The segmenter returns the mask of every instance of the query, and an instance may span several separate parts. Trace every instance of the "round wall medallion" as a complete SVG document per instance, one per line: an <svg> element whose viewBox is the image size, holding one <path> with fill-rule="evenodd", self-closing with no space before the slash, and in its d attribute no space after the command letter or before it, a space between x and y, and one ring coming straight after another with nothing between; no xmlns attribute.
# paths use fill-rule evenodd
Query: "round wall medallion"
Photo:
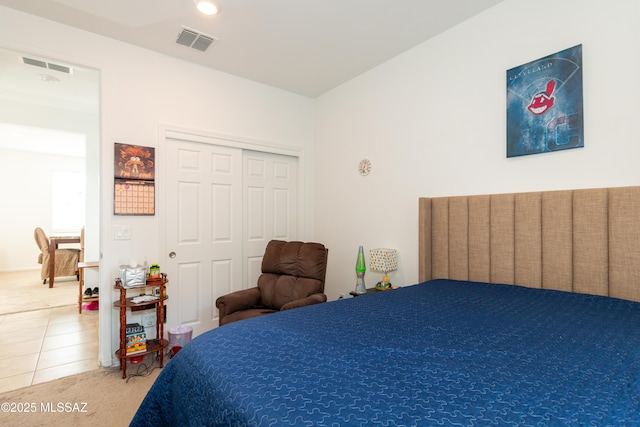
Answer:
<svg viewBox="0 0 640 427"><path fill-rule="evenodd" d="M371 161L368 159L362 159L359 164L358 168L359 172L362 176L365 176L369 174L371 169Z"/></svg>

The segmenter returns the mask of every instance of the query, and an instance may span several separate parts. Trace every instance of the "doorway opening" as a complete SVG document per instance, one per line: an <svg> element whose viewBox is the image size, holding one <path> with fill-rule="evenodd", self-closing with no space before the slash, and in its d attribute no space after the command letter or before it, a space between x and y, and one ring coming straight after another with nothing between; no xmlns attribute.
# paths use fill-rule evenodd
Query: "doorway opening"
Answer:
<svg viewBox="0 0 640 427"><path fill-rule="evenodd" d="M43 283L38 257L41 252L34 239L34 228L41 227L49 235L79 235L81 226L85 226L85 259L98 261L100 249L100 142L99 116L100 72L60 60L8 50L0 49L0 99L0 181L5 201L0 208L0 228L3 238L0 242L0 288L16 287L15 297L8 298L5 292L0 302L0 333L9 351L0 353L0 393L99 367L99 318L97 310L78 312L79 283L76 276L55 277L53 289ZM69 71L42 68L25 58L65 65ZM99 287L98 273L86 270L86 282Z"/></svg>

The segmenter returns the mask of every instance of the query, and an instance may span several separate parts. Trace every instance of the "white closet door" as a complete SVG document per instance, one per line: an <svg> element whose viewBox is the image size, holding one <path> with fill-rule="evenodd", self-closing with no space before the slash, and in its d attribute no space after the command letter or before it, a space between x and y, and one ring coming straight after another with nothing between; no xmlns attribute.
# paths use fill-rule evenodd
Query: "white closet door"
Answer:
<svg viewBox="0 0 640 427"><path fill-rule="evenodd" d="M245 288L256 286L257 280L261 272L261 264L264 251L268 242L273 239L286 240L296 240L297 220L297 174L298 162L296 157L246 150L243 153L244 194L243 221L245 225L244 231L245 243L244 248Z"/></svg>
<svg viewBox="0 0 640 427"><path fill-rule="evenodd" d="M219 296L256 285L266 244L272 239L295 240L297 227L297 199L298 161L297 157L246 150L208 143L166 138L166 159L164 240L166 256L161 267L168 275L168 320L171 325L190 325L194 336L218 326L218 313L214 302Z"/></svg>
<svg viewBox="0 0 640 427"><path fill-rule="evenodd" d="M167 140L166 237L167 254L166 269L169 281L168 290L169 299L167 303L170 318L177 324L192 326L194 336L218 326L218 316L215 304L216 298L235 289L233 284L242 282L242 255L243 251L242 224L242 150L203 143L172 140ZM172 251L176 257L171 258Z"/></svg>

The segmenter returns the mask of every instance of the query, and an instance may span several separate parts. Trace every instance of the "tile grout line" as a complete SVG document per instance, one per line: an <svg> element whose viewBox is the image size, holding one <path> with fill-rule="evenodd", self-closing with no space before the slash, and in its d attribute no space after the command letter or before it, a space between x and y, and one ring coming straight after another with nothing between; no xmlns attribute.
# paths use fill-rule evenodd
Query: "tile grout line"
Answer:
<svg viewBox="0 0 640 427"><path fill-rule="evenodd" d="M42 350L43 352L45 338L47 337L47 331L48 331L51 319L51 315L52 309L47 309L49 313L47 317L47 319L45 331L42 337L35 366L32 375L30 383L32 385L34 385L33 380L34 382L36 371L37 373L38 367L39 362L40 364L40 359L42 355Z"/></svg>

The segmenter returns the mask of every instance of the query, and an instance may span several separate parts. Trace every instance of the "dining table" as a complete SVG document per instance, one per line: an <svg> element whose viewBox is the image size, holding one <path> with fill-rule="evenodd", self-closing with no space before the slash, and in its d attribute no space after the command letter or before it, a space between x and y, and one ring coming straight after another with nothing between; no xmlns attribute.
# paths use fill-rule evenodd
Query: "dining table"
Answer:
<svg viewBox="0 0 640 427"><path fill-rule="evenodd" d="M54 283L55 267L55 254L60 244L76 243L80 243L81 240L79 235L73 235L71 236L50 236L49 240L49 288L52 288Z"/></svg>

